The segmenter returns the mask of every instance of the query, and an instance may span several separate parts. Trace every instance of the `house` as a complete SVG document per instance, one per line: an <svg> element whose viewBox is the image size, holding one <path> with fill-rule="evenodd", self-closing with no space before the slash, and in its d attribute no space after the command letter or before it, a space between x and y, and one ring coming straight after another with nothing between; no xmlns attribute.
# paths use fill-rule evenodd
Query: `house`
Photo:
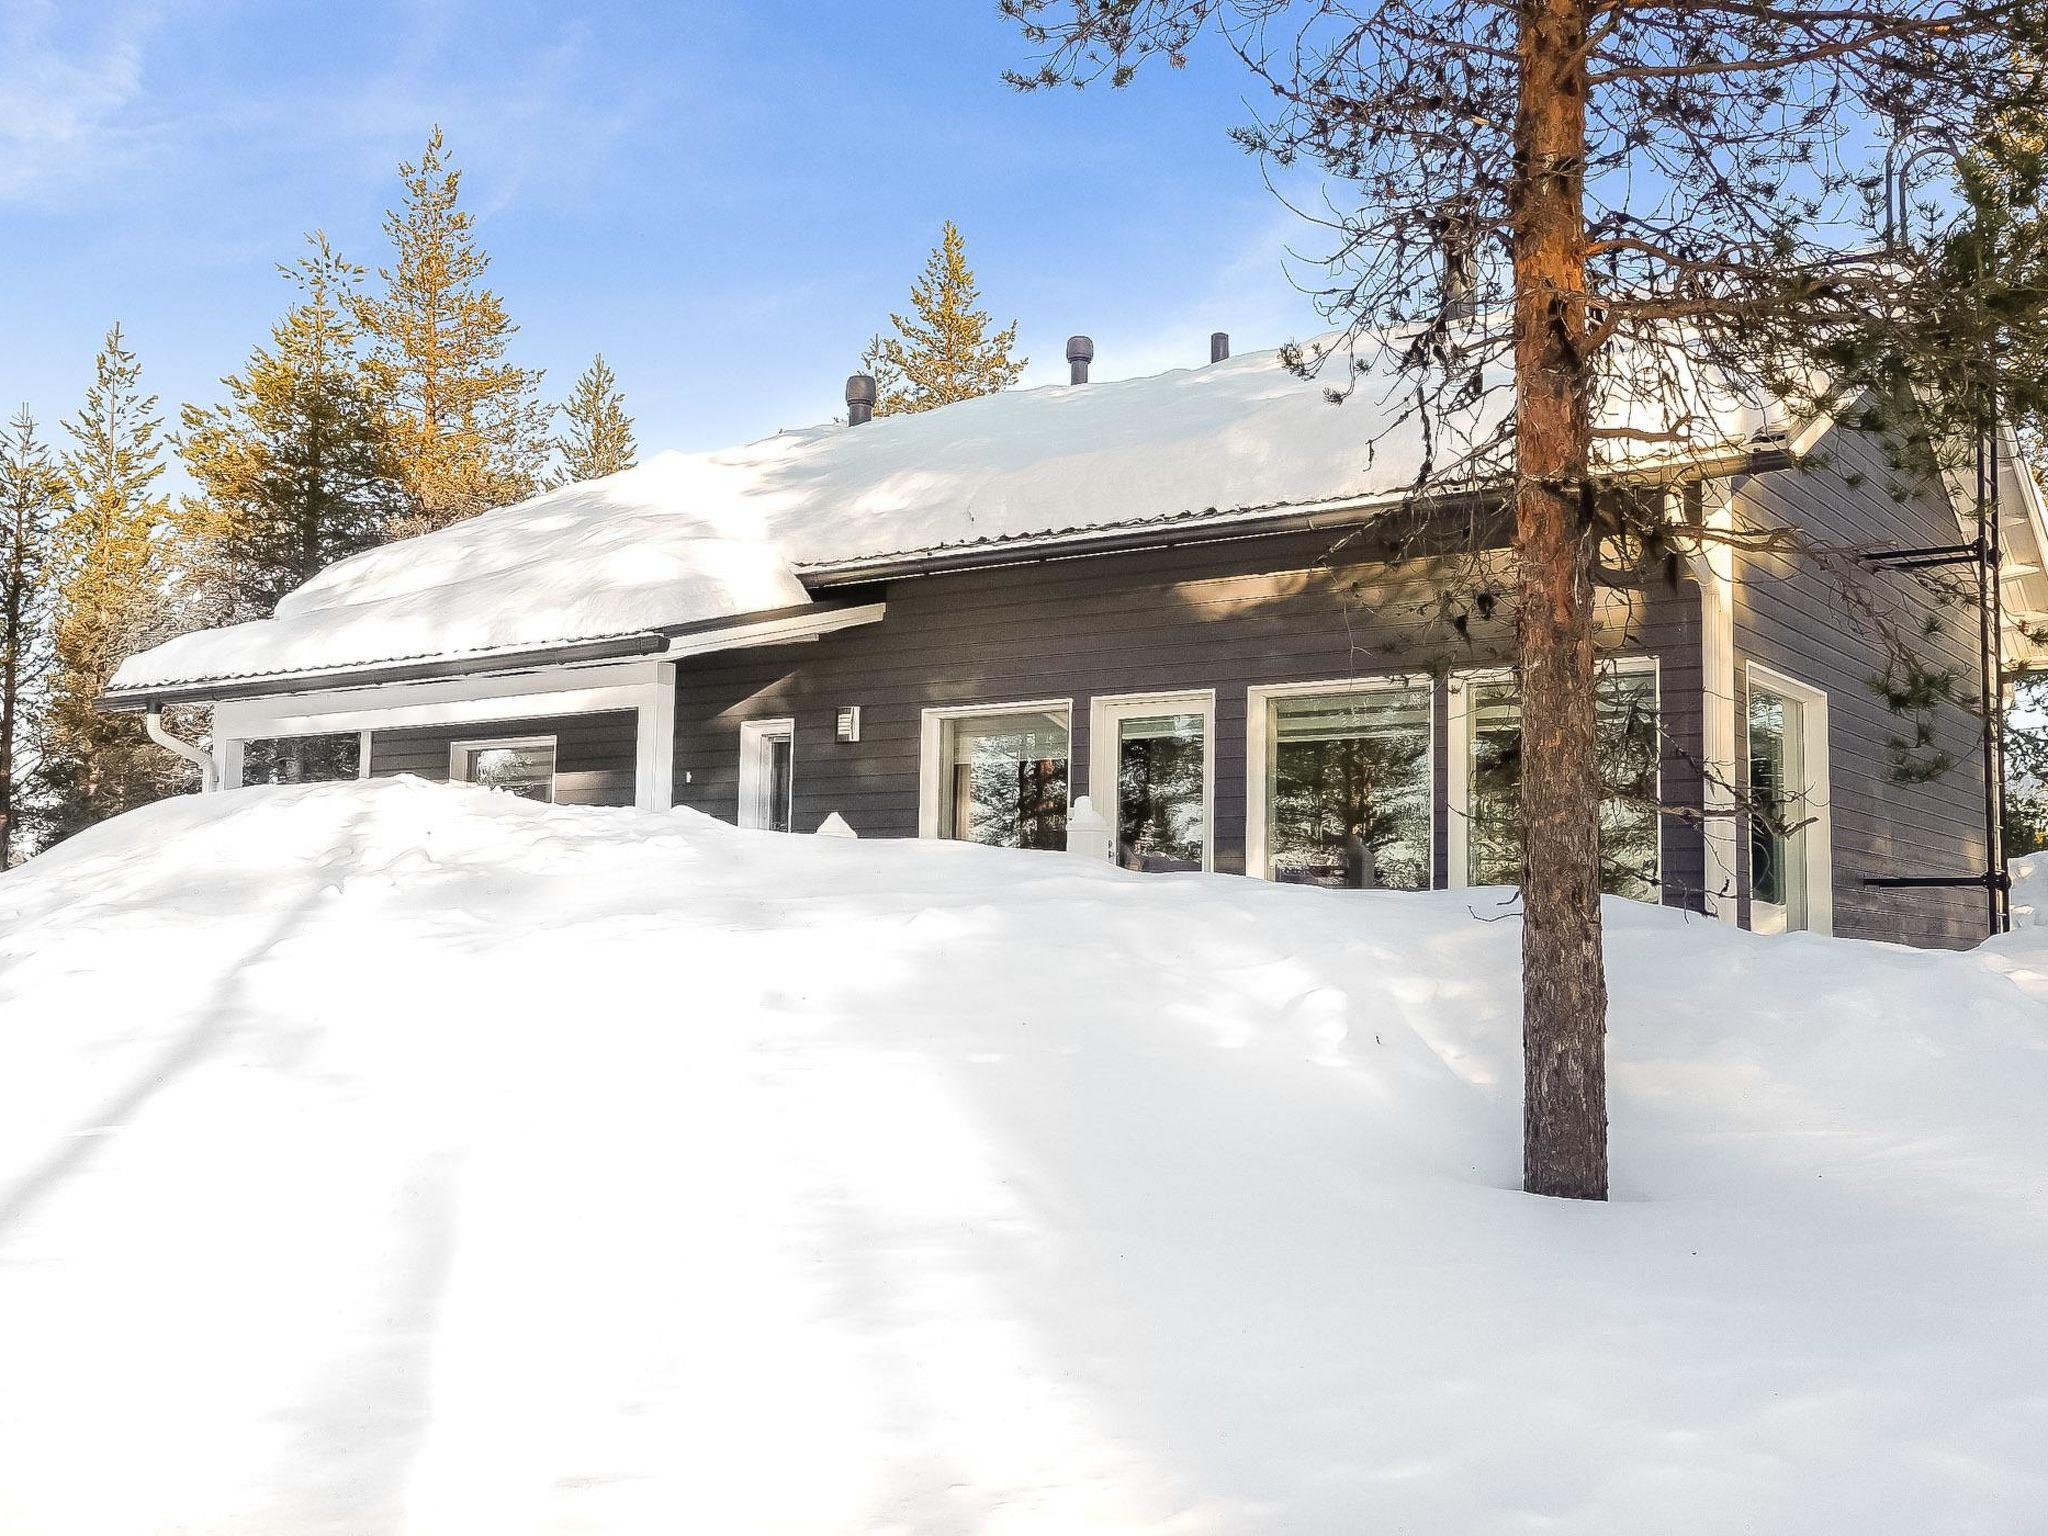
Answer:
<svg viewBox="0 0 2048 1536"><path fill-rule="evenodd" d="M1069 810L1083 794L1112 822L1112 853L1134 869L1218 871L1329 885L1442 888L1513 880L1516 714L1510 622L1484 605L1452 614L1441 595L1450 553L1419 535L1407 491L1425 447L1362 388L1341 408L1266 352L1230 358L1222 344L1210 365L1117 382L1030 389L870 422L859 380L849 394L851 423L791 431L727 452L671 455L340 562L288 597L272 619L184 636L133 657L112 680L107 709L212 705L211 777L229 786L288 777L415 775L484 783L567 804L693 808L744 826L808 832L835 813L861 837L951 837L1037 849L1063 847ZM1604 594L1603 744L1624 784L1607 808L1607 886L1735 923L1941 945L1982 937L1988 852L1978 722L1963 705L1938 705L1927 742L1955 766L1923 783L1893 769L1902 724L1877 694L1883 638L1798 558L1712 544ZM1844 424L1716 396L1706 425L1678 447L1632 453L1613 472L1684 518L1720 527L1793 527L1834 548L1925 548L1974 537L1968 500L1946 485L1902 483L1879 444ZM2048 613L2042 506L2007 456L2005 612ZM1979 656L1976 611L1930 611L1910 582L1871 578L1973 692ZM1498 513L1481 487L1430 512L1470 524ZM1735 812L1735 785L1785 808L1776 820ZM1932 875L1958 885L1891 889L1868 881Z"/></svg>

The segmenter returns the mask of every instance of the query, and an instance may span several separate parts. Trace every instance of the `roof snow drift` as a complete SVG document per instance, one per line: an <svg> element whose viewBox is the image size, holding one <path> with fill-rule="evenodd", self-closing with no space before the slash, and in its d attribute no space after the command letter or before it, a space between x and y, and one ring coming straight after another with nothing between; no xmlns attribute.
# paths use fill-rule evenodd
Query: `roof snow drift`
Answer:
<svg viewBox="0 0 2048 1536"><path fill-rule="evenodd" d="M1118 528L1171 519L1377 500L1410 486L1426 451L1419 422L1402 423L1397 379L1366 376L1341 407L1266 350L1208 366L1124 381L1015 390L916 415L790 431L735 449L695 454L666 453L625 474L566 487L435 533L368 552L335 565L283 600L274 619L186 636L129 659L112 679L112 692L552 647L805 602L805 569L873 558ZM1742 444L1768 425L1765 411L1720 396L1688 450Z"/></svg>

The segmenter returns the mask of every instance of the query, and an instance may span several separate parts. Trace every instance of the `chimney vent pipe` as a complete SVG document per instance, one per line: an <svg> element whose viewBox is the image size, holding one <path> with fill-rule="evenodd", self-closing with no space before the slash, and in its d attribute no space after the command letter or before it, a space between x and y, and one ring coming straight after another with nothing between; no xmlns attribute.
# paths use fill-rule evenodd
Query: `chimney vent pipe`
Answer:
<svg viewBox="0 0 2048 1536"><path fill-rule="evenodd" d="M1230 355L1230 339L1228 333L1218 331L1210 336L1210 360L1212 364L1227 360Z"/></svg>
<svg viewBox="0 0 2048 1536"><path fill-rule="evenodd" d="M877 400L877 381L872 375L856 374L848 377L845 388L845 399L849 425L856 426L869 422L872 418Z"/></svg>
<svg viewBox="0 0 2048 1536"><path fill-rule="evenodd" d="M1094 345L1092 339L1085 335L1070 336L1066 344L1066 357L1070 365L1070 383L1075 385L1086 384L1089 378L1089 366L1094 356Z"/></svg>

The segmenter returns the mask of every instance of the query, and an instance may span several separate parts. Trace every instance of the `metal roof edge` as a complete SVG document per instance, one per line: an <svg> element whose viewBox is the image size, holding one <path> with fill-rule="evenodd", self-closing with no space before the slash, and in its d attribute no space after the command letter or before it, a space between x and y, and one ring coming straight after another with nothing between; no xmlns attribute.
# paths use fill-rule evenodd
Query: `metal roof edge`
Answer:
<svg viewBox="0 0 2048 1536"><path fill-rule="evenodd" d="M936 547L890 554L797 564L793 568L807 587L826 589L853 584L1083 557L1283 534L1367 522L1413 499L1407 492L1218 513L1168 514L1141 522ZM1794 461L1780 442L1765 440L1704 457L1640 466L1628 479L1712 478L1735 473L1759 473L1790 467ZM1492 483L1426 493L1422 499L1451 503L1498 493L1505 485Z"/></svg>
<svg viewBox="0 0 2048 1536"><path fill-rule="evenodd" d="M95 701L95 708L108 712L141 712L159 706L273 696L340 687L345 688L515 672L543 666L618 659L658 653L669 643L666 634L652 629L599 639L454 657L420 658L347 667L264 674L242 678L200 679L110 691Z"/></svg>

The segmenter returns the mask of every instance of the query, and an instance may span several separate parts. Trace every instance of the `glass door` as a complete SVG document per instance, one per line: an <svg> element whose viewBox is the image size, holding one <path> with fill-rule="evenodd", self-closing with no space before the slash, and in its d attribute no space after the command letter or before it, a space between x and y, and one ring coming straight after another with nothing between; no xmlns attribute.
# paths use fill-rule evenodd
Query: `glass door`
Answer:
<svg viewBox="0 0 2048 1536"><path fill-rule="evenodd" d="M1752 684L1749 696L1749 851L1752 931L1776 934L1808 927L1806 838L1809 831L1803 746L1805 727L1802 702L1760 684Z"/></svg>
<svg viewBox="0 0 2048 1536"><path fill-rule="evenodd" d="M792 831L793 785L793 723L790 719L742 722L739 794L739 826L781 832Z"/></svg>
<svg viewBox="0 0 2048 1536"><path fill-rule="evenodd" d="M1111 856L1124 868L1154 872L1200 871L1212 867L1213 694L1148 695L1095 700L1091 713L1091 795L1098 811L1111 817L1115 831Z"/></svg>

